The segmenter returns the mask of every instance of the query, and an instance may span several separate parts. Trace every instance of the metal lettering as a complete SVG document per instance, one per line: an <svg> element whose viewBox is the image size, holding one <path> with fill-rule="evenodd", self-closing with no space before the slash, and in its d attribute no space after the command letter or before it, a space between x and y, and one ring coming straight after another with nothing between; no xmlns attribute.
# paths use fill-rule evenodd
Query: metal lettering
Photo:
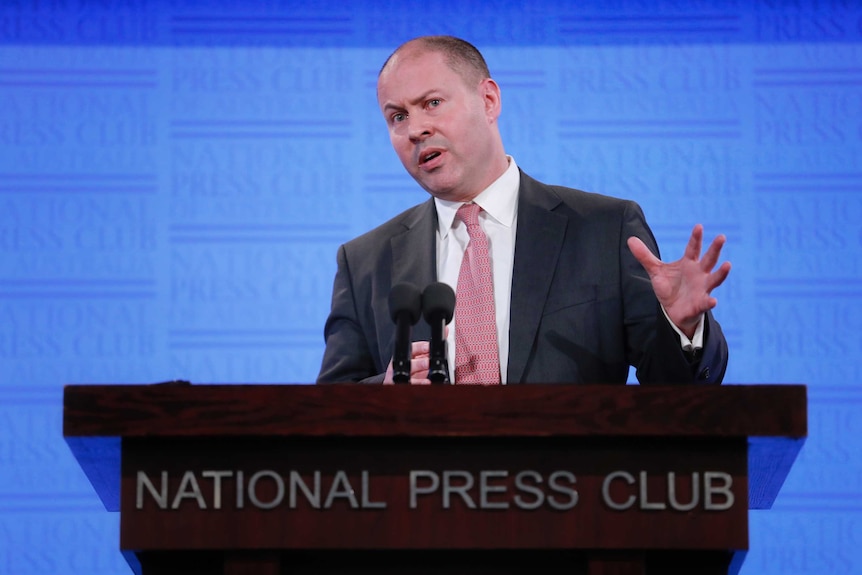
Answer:
<svg viewBox="0 0 862 575"><path fill-rule="evenodd" d="M640 509L645 510L663 510L667 508L664 502L654 502L652 503L648 501L648 476L646 471L640 471L639 476Z"/></svg>
<svg viewBox="0 0 862 575"><path fill-rule="evenodd" d="M497 478L505 479L508 475L508 472L504 470L493 470L489 471L480 471L480 508L485 509L509 509L509 503L504 501L492 502L488 500L489 493L506 493L507 489L505 485L490 485L489 483L492 479Z"/></svg>
<svg viewBox="0 0 862 575"><path fill-rule="evenodd" d="M417 495L425 495L433 493L439 488L440 482L439 475L433 471L425 470L411 470L409 475L410 501L410 509L416 509L417 505ZM419 479L426 479L430 481L428 487L419 487Z"/></svg>
<svg viewBox="0 0 862 575"><path fill-rule="evenodd" d="M289 505L291 509L296 508L297 500L297 488L301 491L311 506L316 509L320 509L321 481L321 476L320 471L315 471L313 475L313 480L314 484L312 492L301 476L297 471L291 471L289 478Z"/></svg>
<svg viewBox="0 0 862 575"><path fill-rule="evenodd" d="M723 511L728 509L734 505L734 495L731 490L732 484L732 477L729 473L721 472L705 471L704 474L704 506L705 510ZM724 495L725 503L717 503L713 502L713 498L714 494ZM716 486L715 481L721 481L721 485Z"/></svg>
<svg viewBox="0 0 862 575"><path fill-rule="evenodd" d="M369 500L370 481L369 477L369 473L367 470L363 470L361 474L362 480L362 508L367 509L383 509L387 508L387 503L382 501L377 502L373 502Z"/></svg>
<svg viewBox="0 0 862 575"><path fill-rule="evenodd" d="M272 509L281 503L283 499L285 488L283 480L281 476L273 471L269 470L262 470L251 476L248 486L248 497L250 502L256 507L263 509ZM258 498L256 490L258 482L265 477L269 477L275 482L276 488L276 494L272 501L265 503Z"/></svg>
<svg viewBox="0 0 862 575"><path fill-rule="evenodd" d="M528 478L535 483L542 483L543 479L540 473L530 470L518 472L515 477L515 485L517 490L534 495L536 499L531 502L526 500L519 494L514 496L514 502L517 508L527 510L533 510L538 508L544 503L545 495L541 489L532 485L525 483Z"/></svg>
<svg viewBox="0 0 862 575"><path fill-rule="evenodd" d="M244 508L244 471L237 471L236 492L236 506L238 510Z"/></svg>
<svg viewBox="0 0 862 575"><path fill-rule="evenodd" d="M358 504L353 489L345 472L339 470L335 475L324 505L325 510L331 508L332 502L337 498L344 498L348 500L352 509L358 508Z"/></svg>
<svg viewBox="0 0 862 575"><path fill-rule="evenodd" d="M221 509L222 494L221 491L221 482L222 478L228 478L234 474L230 471L224 470L220 471L206 470L201 473L202 478L213 478L213 509Z"/></svg>
<svg viewBox="0 0 862 575"><path fill-rule="evenodd" d="M560 494L568 496L568 501L562 502L558 502L557 498L553 495L549 495L547 499L549 505L556 510L566 510L574 508L578 501L578 494L576 490L566 485L560 484L560 479L573 486L576 482L576 478L573 473L566 471L555 471L550 476L548 482L549 488L553 491Z"/></svg>
<svg viewBox="0 0 862 575"><path fill-rule="evenodd" d="M627 472L623 471L615 471L606 476L602 485L602 495L604 503L609 507L616 510L625 510L630 508L636 502L636 498L633 494L623 503L617 503L613 501L610 495L610 485L612 481L618 478L623 479L627 484L632 485L635 483L635 478Z"/></svg>
<svg viewBox="0 0 862 575"><path fill-rule="evenodd" d="M136 509L140 510L143 506L143 488L145 487L153 498L160 509L167 509L167 495L168 475L167 471L162 471L160 488L158 492L153 484L145 473L139 470L137 473L136 488Z"/></svg>
<svg viewBox="0 0 862 575"><path fill-rule="evenodd" d="M700 486L699 482L700 476L698 472L693 472L691 476L692 495L690 503L684 504L679 503L676 492L676 477L674 472L668 472L668 501L671 508L680 511L688 511L693 509L698 505L700 497Z"/></svg>
<svg viewBox="0 0 862 575"><path fill-rule="evenodd" d="M206 509L206 503L201 492L197 479L192 471L186 471L183 476L176 494L171 505L171 509L177 509L183 499L190 498L195 499L200 509Z"/></svg>
<svg viewBox="0 0 862 575"><path fill-rule="evenodd" d="M450 509L450 500L452 492L460 496L469 509L475 509L476 505L468 492L474 486L474 478L470 472L457 470L455 471L443 471L443 509ZM464 480L463 484L459 486L452 486L452 478L459 478Z"/></svg>

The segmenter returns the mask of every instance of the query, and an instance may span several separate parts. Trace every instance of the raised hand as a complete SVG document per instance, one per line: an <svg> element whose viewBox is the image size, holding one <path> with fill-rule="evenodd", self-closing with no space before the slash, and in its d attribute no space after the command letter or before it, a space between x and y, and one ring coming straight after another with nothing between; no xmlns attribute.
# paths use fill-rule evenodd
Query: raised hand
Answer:
<svg viewBox="0 0 862 575"><path fill-rule="evenodd" d="M632 253L648 273L657 298L671 320L682 332L691 338L703 313L717 306L717 299L711 296L711 291L723 283L732 268L730 262L725 262L713 271L726 240L723 234L716 237L701 258L703 226L697 223L694 227L682 258L674 262L666 263L656 258L638 237L628 237L627 244Z"/></svg>

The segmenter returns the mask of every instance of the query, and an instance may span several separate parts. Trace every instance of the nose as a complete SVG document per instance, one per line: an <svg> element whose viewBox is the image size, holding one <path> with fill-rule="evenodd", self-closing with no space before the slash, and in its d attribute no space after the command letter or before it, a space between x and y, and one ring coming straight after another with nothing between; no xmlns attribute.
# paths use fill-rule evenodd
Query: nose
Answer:
<svg viewBox="0 0 862 575"><path fill-rule="evenodd" d="M429 122L423 118L409 119L410 122L408 130L408 134L411 141L416 142L420 142L432 135L433 130Z"/></svg>

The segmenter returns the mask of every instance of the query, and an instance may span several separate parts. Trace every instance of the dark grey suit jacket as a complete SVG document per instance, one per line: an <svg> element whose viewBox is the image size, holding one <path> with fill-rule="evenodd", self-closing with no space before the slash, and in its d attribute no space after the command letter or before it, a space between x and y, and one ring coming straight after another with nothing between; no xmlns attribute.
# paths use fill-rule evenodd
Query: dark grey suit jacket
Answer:
<svg viewBox="0 0 862 575"><path fill-rule="evenodd" d="M510 310L510 352L507 370L507 383L625 383L630 365L635 366L639 383L721 383L727 363L727 346L720 327L711 314L707 313L704 349L696 358L682 351L678 337L660 310L646 272L628 250L627 237L638 236L658 255L658 247L639 206L633 202L540 183L521 172ZM387 306L391 286L408 281L421 289L436 280L436 209L431 198L339 248L330 315L325 326L326 347L317 383L360 381L380 382L393 354L395 331ZM429 340L430 328L422 319L414 328L414 341Z"/></svg>

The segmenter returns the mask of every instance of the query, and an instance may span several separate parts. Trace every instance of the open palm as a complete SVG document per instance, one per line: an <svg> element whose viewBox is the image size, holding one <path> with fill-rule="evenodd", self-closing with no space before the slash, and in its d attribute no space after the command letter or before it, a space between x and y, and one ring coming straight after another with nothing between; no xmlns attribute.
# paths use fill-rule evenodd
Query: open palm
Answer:
<svg viewBox="0 0 862 575"><path fill-rule="evenodd" d="M658 259L638 237L630 237L627 242L632 253L648 273L655 295L670 319L687 336L691 337L702 314L717 305L717 299L711 296L712 290L722 284L730 272L731 264L726 261L713 271L726 240L724 235L717 236L701 258L703 226L697 223L694 228L682 258L674 262L666 263Z"/></svg>

